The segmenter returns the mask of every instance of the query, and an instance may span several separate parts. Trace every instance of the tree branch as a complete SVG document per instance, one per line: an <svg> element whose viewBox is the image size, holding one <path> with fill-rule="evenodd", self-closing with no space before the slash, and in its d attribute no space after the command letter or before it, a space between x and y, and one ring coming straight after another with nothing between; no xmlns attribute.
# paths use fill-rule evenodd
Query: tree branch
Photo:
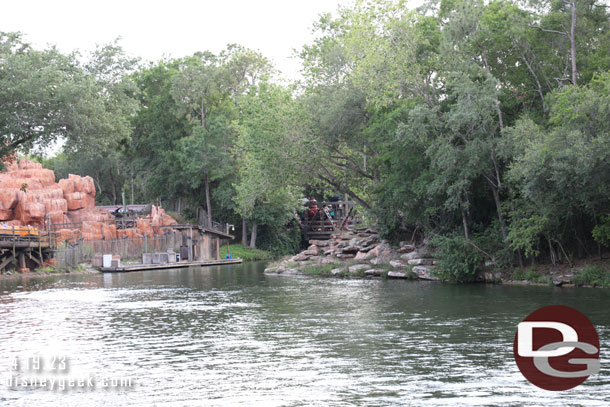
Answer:
<svg viewBox="0 0 610 407"><path fill-rule="evenodd" d="M559 31L555 30L545 29L541 27L532 25L527 25L527 27L534 28L544 32L551 33L553 33L566 36L567 37L569 37L569 34L566 32Z"/></svg>
<svg viewBox="0 0 610 407"><path fill-rule="evenodd" d="M316 175L322 180L326 182L330 185L336 188L341 192L349 195L362 206L366 209L370 211L371 207L367 202L363 200L355 194L352 190L345 186L339 183L332 178L334 178L328 169L324 168L325 167L320 167L326 172L326 176L317 171Z"/></svg>

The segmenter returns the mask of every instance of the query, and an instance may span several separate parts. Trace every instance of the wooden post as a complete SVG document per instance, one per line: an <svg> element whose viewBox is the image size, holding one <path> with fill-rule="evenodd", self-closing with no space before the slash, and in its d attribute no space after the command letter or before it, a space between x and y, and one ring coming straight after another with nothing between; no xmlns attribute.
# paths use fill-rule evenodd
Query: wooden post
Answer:
<svg viewBox="0 0 610 407"><path fill-rule="evenodd" d="M188 243L188 260L189 262L192 261L192 228L189 228L189 236L187 237Z"/></svg>
<svg viewBox="0 0 610 407"><path fill-rule="evenodd" d="M18 259L19 268L22 269L26 268L26 264L25 255L22 251L21 253L20 251Z"/></svg>
<svg viewBox="0 0 610 407"><path fill-rule="evenodd" d="M16 255L15 246L15 238L16 240L15 233L15 227L16 226L12 225L12 237L11 235L12 243L13 243L12 246L13 257L17 256Z"/></svg>

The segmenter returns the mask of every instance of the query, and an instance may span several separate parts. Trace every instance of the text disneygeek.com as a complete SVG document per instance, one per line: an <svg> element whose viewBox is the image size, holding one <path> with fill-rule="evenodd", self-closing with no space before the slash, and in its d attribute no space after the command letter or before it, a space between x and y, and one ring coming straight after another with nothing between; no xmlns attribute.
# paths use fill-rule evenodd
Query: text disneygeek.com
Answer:
<svg viewBox="0 0 610 407"><path fill-rule="evenodd" d="M4 377L0 377L0 384L14 390L24 390L43 389L55 391L82 390L107 389L126 389L134 387L135 383L131 377L108 376L110 377L85 375L78 377L69 377L70 359L65 356L54 356L46 358L36 355L31 357L23 358L14 357L10 360L9 367L10 372Z"/></svg>

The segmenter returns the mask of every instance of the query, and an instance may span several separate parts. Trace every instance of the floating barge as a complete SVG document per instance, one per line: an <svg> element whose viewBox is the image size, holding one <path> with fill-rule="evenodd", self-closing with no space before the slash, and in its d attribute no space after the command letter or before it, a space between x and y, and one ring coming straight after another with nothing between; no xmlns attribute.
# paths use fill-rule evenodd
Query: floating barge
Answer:
<svg viewBox="0 0 610 407"><path fill-rule="evenodd" d="M136 271L144 271L168 269L182 268L206 266L237 264L242 263L242 259L217 259L213 260L191 261L183 261L174 263L158 264L142 264L126 265L115 267L101 267L100 270L106 273L129 272Z"/></svg>

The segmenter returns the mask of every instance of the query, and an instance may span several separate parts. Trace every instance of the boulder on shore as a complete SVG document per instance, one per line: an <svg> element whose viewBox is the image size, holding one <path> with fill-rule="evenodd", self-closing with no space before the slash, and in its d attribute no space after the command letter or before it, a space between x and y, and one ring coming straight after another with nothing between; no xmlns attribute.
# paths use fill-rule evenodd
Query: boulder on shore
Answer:
<svg viewBox="0 0 610 407"><path fill-rule="evenodd" d="M412 270L413 272L418 278L426 280L436 281L440 280L437 277L432 274L431 269L430 267L424 266L414 266Z"/></svg>

